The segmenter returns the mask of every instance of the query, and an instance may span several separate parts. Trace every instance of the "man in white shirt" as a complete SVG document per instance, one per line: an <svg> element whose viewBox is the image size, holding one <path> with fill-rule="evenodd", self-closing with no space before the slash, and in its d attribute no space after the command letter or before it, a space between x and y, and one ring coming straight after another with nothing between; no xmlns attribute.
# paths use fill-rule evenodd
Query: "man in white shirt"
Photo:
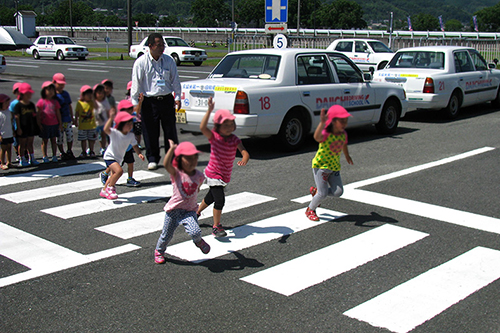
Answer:
<svg viewBox="0 0 500 333"><path fill-rule="evenodd" d="M168 151L168 138L178 144L175 110L180 108L181 86L175 62L170 56L163 53L165 46L163 37L157 33L153 33L148 36L149 53L145 54L134 62L132 76L131 98L133 105L137 105L140 93L144 94L144 99L141 110L142 130L146 147L146 155L149 163L147 168L151 170L155 170L160 162L160 148L159 144L160 130L160 123L163 130L165 151Z"/></svg>

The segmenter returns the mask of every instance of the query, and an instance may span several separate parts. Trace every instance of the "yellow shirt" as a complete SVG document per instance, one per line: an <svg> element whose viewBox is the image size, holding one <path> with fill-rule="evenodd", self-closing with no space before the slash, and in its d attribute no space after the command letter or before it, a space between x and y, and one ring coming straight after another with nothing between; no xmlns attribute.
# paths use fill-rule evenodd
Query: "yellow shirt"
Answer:
<svg viewBox="0 0 500 333"><path fill-rule="evenodd" d="M96 122L94 114L94 102L92 101L88 103L83 101L78 101L76 106L75 113L78 117L78 125L79 123L78 130L91 130L96 128Z"/></svg>
<svg viewBox="0 0 500 333"><path fill-rule="evenodd" d="M317 152L315 156L312 161L312 168L327 169L334 171L340 171L341 167L340 162L340 156L344 145L347 141L347 133L344 131L343 133L338 135L330 134L323 142L319 143L319 147Z"/></svg>

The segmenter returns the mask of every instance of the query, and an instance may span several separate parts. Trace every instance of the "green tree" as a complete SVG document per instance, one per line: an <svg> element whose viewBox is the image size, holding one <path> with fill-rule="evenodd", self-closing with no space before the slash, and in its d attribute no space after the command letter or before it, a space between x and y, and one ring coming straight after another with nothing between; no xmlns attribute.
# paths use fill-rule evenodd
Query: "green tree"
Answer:
<svg viewBox="0 0 500 333"><path fill-rule="evenodd" d="M452 19L445 22L445 31L463 31L463 25L460 21L455 19Z"/></svg>
<svg viewBox="0 0 500 333"><path fill-rule="evenodd" d="M325 5L318 9L315 15L317 21L321 27L335 29L362 29L367 27L367 23L362 18L364 13L362 7L354 1L342 0L337 0L329 4Z"/></svg>
<svg viewBox="0 0 500 333"><path fill-rule="evenodd" d="M415 16L412 16L411 19L413 30L418 31L435 31L439 29L439 22L438 18L430 14L420 13Z"/></svg>
<svg viewBox="0 0 500 333"><path fill-rule="evenodd" d="M476 12L477 13L473 14L477 16L478 27L479 31L494 32L500 31L500 2L492 7L488 7ZM474 24L471 18L470 25L472 31L474 28Z"/></svg>
<svg viewBox="0 0 500 333"><path fill-rule="evenodd" d="M238 23L239 27L264 27L265 19L265 0L246 0L242 1L238 1L236 5L235 12L235 21Z"/></svg>
<svg viewBox="0 0 500 333"><path fill-rule="evenodd" d="M140 14L133 15L132 20L133 22L138 21L140 27L152 27L156 26L157 21L159 17L151 14L138 13Z"/></svg>
<svg viewBox="0 0 500 333"><path fill-rule="evenodd" d="M177 16L173 15L169 15L166 17L162 17L159 22L159 26L164 27L178 27L179 25Z"/></svg>
<svg viewBox="0 0 500 333"><path fill-rule="evenodd" d="M200 27L215 27L222 26L226 27L231 17L231 10L229 7L228 3L222 0L195 0L191 6L191 12L193 15L193 25Z"/></svg>
<svg viewBox="0 0 500 333"><path fill-rule="evenodd" d="M15 20L14 16L15 12L16 12L14 8L9 8L2 5L0 5L0 25L9 26L15 26Z"/></svg>

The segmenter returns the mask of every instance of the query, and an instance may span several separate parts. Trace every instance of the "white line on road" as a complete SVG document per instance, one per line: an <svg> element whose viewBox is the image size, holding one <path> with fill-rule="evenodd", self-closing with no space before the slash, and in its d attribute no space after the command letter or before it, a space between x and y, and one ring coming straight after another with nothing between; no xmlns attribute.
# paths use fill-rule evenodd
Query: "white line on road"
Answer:
<svg viewBox="0 0 500 333"><path fill-rule="evenodd" d="M339 275L420 240L428 236L429 234L386 224L370 231L366 232L294 259L245 277L240 279L244 281L281 294L288 296Z"/></svg>
<svg viewBox="0 0 500 333"><path fill-rule="evenodd" d="M14 64L9 61L9 66L15 67L32 68L39 68L40 66L31 65L21 64Z"/></svg>
<svg viewBox="0 0 500 333"><path fill-rule="evenodd" d="M94 189L104 187L99 178L92 176L92 179L85 180L62 184L16 192L0 195L0 198L16 203L21 203L55 197ZM161 174L142 170L134 172L134 178L139 181L162 176ZM125 174L118 180L117 184L125 184L129 175Z"/></svg>
<svg viewBox="0 0 500 333"><path fill-rule="evenodd" d="M93 162L95 163L81 164L66 167L49 169L47 170L32 172L25 173L2 177L0 177L0 186L3 186L15 184L52 178L83 173L101 170L105 169L105 162Z"/></svg>
<svg viewBox="0 0 500 333"><path fill-rule="evenodd" d="M406 282L372 299L345 312L344 315L369 323L373 326L386 328L394 332L405 333L431 319L448 308L464 299L475 292L500 278L500 251L481 247L477 247Z"/></svg>
<svg viewBox="0 0 500 333"><path fill-rule="evenodd" d="M83 68L67 68L67 70L74 71L79 71L90 72L107 73L110 71L108 70L99 70Z"/></svg>
<svg viewBox="0 0 500 333"><path fill-rule="evenodd" d="M6 277L0 278L0 287L2 287L63 270L127 252L139 249L140 247L132 244L128 244L87 255L71 250L49 241L0 222L0 254L31 269L28 271L11 275Z"/></svg>
<svg viewBox="0 0 500 333"><path fill-rule="evenodd" d="M329 210L318 208L317 212L321 220L317 222L310 221L305 215L305 210L301 209L297 210L231 229L227 231L227 237L217 238L211 235L203 238L211 247L210 252L206 255L202 253L193 243L192 241L188 241L171 246L167 248L167 253L182 259L195 263L204 261L257 245L287 235L310 228L335 219L345 215L345 214Z"/></svg>
<svg viewBox="0 0 500 333"><path fill-rule="evenodd" d="M162 230L164 220L165 212L157 213L111 224L95 228L96 230L124 239L129 239L135 237ZM243 192L236 194L227 196L224 208L224 213L238 210L274 200L276 200L276 198L248 192ZM213 210L209 207L203 215L198 219L202 219L212 217Z"/></svg>

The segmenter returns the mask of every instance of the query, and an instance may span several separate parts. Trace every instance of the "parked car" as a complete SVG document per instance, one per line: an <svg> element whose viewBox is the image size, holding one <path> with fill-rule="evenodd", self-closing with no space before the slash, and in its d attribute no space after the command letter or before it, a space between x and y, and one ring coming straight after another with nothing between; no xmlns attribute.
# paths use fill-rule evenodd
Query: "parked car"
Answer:
<svg viewBox="0 0 500 333"><path fill-rule="evenodd" d="M0 55L0 73L1 73L5 72L6 68L6 60L4 56L2 55Z"/></svg>
<svg viewBox="0 0 500 333"><path fill-rule="evenodd" d="M394 54L392 50L382 42L374 39L336 39L326 50L340 52L346 55L364 71L369 71L373 73L375 70L379 70L385 67L388 62L390 61Z"/></svg>
<svg viewBox="0 0 500 333"><path fill-rule="evenodd" d="M449 118L455 118L461 107L492 101L495 106L500 106L499 86L500 82L500 70L495 69L496 65L487 63L478 51L473 48L457 46L430 46L426 47L420 47L400 49L384 70L375 72L373 81L392 83L403 87L406 91L409 103L409 111L419 109L443 110Z"/></svg>
<svg viewBox="0 0 500 333"><path fill-rule="evenodd" d="M163 36L165 43L165 48L164 53L170 55L175 61L178 66L183 62L193 62L195 66L200 66L203 62L207 60L207 54L205 50L189 46L182 38L171 36ZM147 42L148 36L142 40L140 44L136 45L132 45L130 48L129 56L133 58L137 58L148 52L149 52L149 47Z"/></svg>
<svg viewBox="0 0 500 333"><path fill-rule="evenodd" d="M40 59L40 57L52 57L59 60L63 60L66 58L77 58L80 60L85 60L89 53L87 48L85 46L77 45L71 38L64 36L47 36L39 36L33 44L33 45L26 50L28 54L32 55L34 59Z"/></svg>
<svg viewBox="0 0 500 333"><path fill-rule="evenodd" d="M368 82L372 74L363 74L357 66L342 53L311 49L259 49L233 52L225 56L206 79L183 82L181 100L183 109L179 110L183 116L178 117L178 127L182 130L190 132L200 132L199 125L207 109L208 98L213 96L216 109L229 109L236 117L236 134L253 137L276 136L282 141L284 150L297 150L308 134L313 133L319 122L320 109L336 104L342 105L352 114L348 127L353 127L374 124L381 133L395 133L400 117L404 116L407 108L407 102L404 90L396 85Z"/></svg>

